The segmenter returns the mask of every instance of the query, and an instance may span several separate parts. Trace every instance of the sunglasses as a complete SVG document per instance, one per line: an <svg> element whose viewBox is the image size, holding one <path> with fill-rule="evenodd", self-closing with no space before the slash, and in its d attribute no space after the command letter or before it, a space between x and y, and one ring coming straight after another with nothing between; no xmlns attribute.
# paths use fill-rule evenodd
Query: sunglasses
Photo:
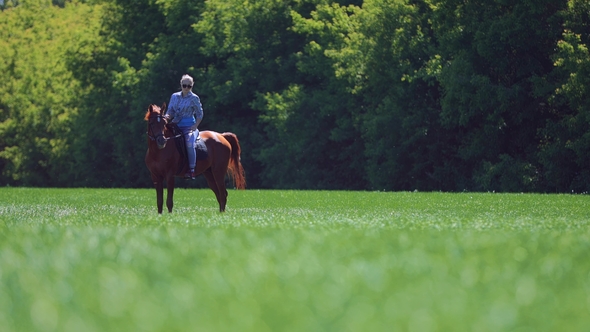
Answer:
<svg viewBox="0 0 590 332"><path fill-rule="evenodd" d="M192 85L190 85L182 84L182 88L192 88Z"/></svg>

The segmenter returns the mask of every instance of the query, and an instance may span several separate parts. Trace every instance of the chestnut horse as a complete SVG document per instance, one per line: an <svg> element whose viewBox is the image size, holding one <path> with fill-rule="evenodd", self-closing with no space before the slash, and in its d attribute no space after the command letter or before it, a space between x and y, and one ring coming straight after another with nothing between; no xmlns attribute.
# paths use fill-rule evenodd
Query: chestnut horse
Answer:
<svg viewBox="0 0 590 332"><path fill-rule="evenodd" d="M188 166L185 160L176 147L172 131L167 125L167 120L164 116L166 104L161 107L151 104L144 118L148 123L147 133L148 137L148 147L145 162L150 172L156 190L158 214L162 214L163 204L163 181L167 182L167 195L166 204L168 212L172 213L175 177L183 177L188 170ZM209 186L216 196L221 213L225 211L228 195L225 183L225 177L228 173L233 179L235 189L245 189L245 176L240 160L241 150L237 136L232 133L219 133L211 131L201 131L200 136L207 148L207 159L198 161L195 170L195 174L203 174ZM171 144L166 144L171 140Z"/></svg>

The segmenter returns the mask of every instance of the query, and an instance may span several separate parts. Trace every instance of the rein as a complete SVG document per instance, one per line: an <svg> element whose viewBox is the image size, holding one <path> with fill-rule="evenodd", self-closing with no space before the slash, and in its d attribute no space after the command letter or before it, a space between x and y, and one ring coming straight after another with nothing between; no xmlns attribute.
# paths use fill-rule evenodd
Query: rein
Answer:
<svg viewBox="0 0 590 332"><path fill-rule="evenodd" d="M149 140L155 141L158 137L162 136L165 141L167 141L171 139L180 137L183 135L181 134L169 137L165 137L163 133L159 133L156 135L153 134L152 126L153 125L148 123L148 130L146 134L151 139ZM164 116L158 114L149 117L148 120L153 118L157 118L159 123L162 120L166 122L167 126L167 122Z"/></svg>

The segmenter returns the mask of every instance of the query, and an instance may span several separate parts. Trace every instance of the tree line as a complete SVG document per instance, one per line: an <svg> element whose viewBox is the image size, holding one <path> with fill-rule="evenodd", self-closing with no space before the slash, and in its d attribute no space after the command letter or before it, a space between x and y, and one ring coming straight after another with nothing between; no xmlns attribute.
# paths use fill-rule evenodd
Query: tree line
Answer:
<svg viewBox="0 0 590 332"><path fill-rule="evenodd" d="M581 0L337 0L207 0L188 1L180 0L12 0L0 5L0 138L0 184L15 186L100 187L151 187L144 159L146 148L146 125L142 117L149 105L167 103L184 73L193 76L205 113L200 129L236 132L242 146L242 160L250 188L305 189L544 192L587 192L590 187L590 2Z"/></svg>

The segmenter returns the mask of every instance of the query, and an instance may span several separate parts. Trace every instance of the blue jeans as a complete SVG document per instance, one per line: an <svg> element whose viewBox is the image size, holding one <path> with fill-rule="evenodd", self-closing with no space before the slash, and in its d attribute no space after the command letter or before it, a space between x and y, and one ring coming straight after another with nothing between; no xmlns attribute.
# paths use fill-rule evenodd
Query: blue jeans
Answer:
<svg viewBox="0 0 590 332"><path fill-rule="evenodd" d="M189 127L179 127L182 131L184 135L187 151L189 167L192 170L194 170L196 163L196 158L195 141L198 136L198 128L195 132Z"/></svg>

